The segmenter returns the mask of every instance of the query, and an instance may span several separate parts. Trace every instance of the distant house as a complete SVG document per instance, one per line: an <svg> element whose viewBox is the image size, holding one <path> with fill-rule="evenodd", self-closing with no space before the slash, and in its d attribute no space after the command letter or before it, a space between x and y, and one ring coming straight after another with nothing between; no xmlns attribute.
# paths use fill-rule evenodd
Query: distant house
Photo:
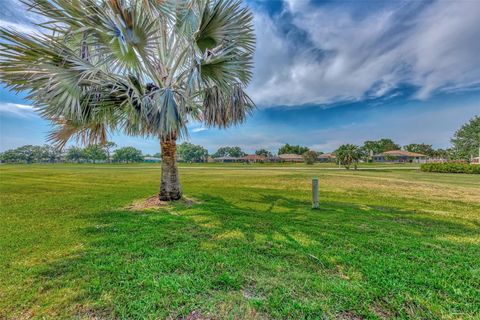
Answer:
<svg viewBox="0 0 480 320"><path fill-rule="evenodd" d="M480 156L478 157L472 158L471 162L469 163L474 164L480 165Z"/></svg>
<svg viewBox="0 0 480 320"><path fill-rule="evenodd" d="M280 154L278 157L284 162L302 162L304 161L302 156L301 155L293 154Z"/></svg>
<svg viewBox="0 0 480 320"><path fill-rule="evenodd" d="M241 158L242 161L248 163L250 163L265 162L267 159L268 158L262 155L250 154L252 155L247 155Z"/></svg>
<svg viewBox="0 0 480 320"><path fill-rule="evenodd" d="M226 163L239 162L241 158L226 156L222 156L224 157L220 157L214 158L214 161L217 162Z"/></svg>
<svg viewBox="0 0 480 320"><path fill-rule="evenodd" d="M336 155L332 153L326 153L318 156L317 159L320 162L336 162Z"/></svg>
<svg viewBox="0 0 480 320"><path fill-rule="evenodd" d="M206 161L207 163L211 163L215 162L215 159L213 157L209 156L208 156Z"/></svg>
<svg viewBox="0 0 480 320"><path fill-rule="evenodd" d="M161 158L153 157L144 157L144 162L153 163L157 163L161 162Z"/></svg>
<svg viewBox="0 0 480 320"><path fill-rule="evenodd" d="M393 150L377 154L373 156L373 161L376 162L402 163L412 162L413 163L426 163L427 156L422 154L401 150Z"/></svg>
<svg viewBox="0 0 480 320"><path fill-rule="evenodd" d="M282 162L282 159L280 157L276 156L269 156L267 159L268 162L273 162L275 163Z"/></svg>

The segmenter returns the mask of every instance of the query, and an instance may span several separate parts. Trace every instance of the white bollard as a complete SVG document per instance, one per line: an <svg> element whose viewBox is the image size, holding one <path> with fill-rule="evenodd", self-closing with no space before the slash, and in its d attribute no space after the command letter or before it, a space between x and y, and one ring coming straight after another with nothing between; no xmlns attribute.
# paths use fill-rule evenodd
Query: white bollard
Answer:
<svg viewBox="0 0 480 320"><path fill-rule="evenodd" d="M318 182L318 178L313 178L312 181L312 208L314 209L318 209L319 207L319 201Z"/></svg>

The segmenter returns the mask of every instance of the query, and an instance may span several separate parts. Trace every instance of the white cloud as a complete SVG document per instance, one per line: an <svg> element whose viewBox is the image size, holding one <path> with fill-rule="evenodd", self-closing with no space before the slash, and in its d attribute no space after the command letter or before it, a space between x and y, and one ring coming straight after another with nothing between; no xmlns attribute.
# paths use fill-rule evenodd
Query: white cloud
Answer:
<svg viewBox="0 0 480 320"><path fill-rule="evenodd" d="M367 97L384 96L399 85L408 84L420 87L416 97L424 100L439 90L457 90L480 86L480 1L455 1L441 0L430 3L421 2L401 3L361 15L356 15L353 9L346 6L318 6L305 1L289 0L283 14L272 18L260 12L255 13L255 23L257 35L257 52L255 58L255 76L249 91L255 102L261 105L296 105L308 103L328 103L343 100L360 100ZM297 33L289 26L287 34L280 29L288 21L297 29ZM295 41L299 31L304 33L305 41Z"/></svg>
<svg viewBox="0 0 480 320"><path fill-rule="evenodd" d="M0 17L0 27L9 28L15 29L15 30L27 33L33 33L40 30L34 23L40 23L45 21L45 19L29 10L28 11L28 6L18 0L0 0L1 4Z"/></svg>
<svg viewBox="0 0 480 320"><path fill-rule="evenodd" d="M34 33L35 31L39 31L36 28L29 24L23 23L18 23L0 19L0 27L6 28L9 29L13 29L21 32L28 33Z"/></svg>
<svg viewBox="0 0 480 320"><path fill-rule="evenodd" d="M208 130L207 128L203 127L195 127L197 128L193 128L190 130L194 133L200 132Z"/></svg>
<svg viewBox="0 0 480 320"><path fill-rule="evenodd" d="M259 106L298 105L310 103L322 104L343 101L361 100L366 98L388 96L393 89L406 84L418 87L417 98L426 99L438 91L454 91L480 88L480 2L472 0L451 0L379 2L375 9L365 9L358 15L358 2L344 2L319 5L307 0L285 0L284 12L272 17L261 11L256 11L254 19L257 39L254 78L247 91ZM0 12L0 26L14 28L21 31L32 32L36 29L32 22L39 22L42 18L30 12L16 0L0 0L5 4Z"/></svg>
<svg viewBox="0 0 480 320"><path fill-rule="evenodd" d="M5 113L19 117L25 118L28 117L37 117L37 116L34 110L33 106L29 105L10 103L1 103L0 101L0 113Z"/></svg>

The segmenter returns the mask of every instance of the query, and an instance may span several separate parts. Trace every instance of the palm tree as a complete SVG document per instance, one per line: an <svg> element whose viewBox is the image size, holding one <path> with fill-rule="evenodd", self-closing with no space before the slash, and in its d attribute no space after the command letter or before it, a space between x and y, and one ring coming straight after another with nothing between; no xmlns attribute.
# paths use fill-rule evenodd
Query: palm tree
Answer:
<svg viewBox="0 0 480 320"><path fill-rule="evenodd" d="M337 158L340 164L344 165L347 170L351 168L350 167L353 163L355 171L357 169L357 165L358 161L362 158L362 153L361 149L357 146L352 144L344 144L346 145L341 145L335 152Z"/></svg>
<svg viewBox="0 0 480 320"><path fill-rule="evenodd" d="M107 159L108 163L111 163L111 156L113 149L117 147L117 144L111 141L107 141L103 146L105 151L106 151L107 155Z"/></svg>
<svg viewBox="0 0 480 320"><path fill-rule="evenodd" d="M120 131L126 134L159 138L163 161L159 196L161 200L176 200L182 197L176 163L176 139L187 135L187 121L202 121L205 125L222 128L243 122L255 106L243 90L252 77L252 59L255 43L251 12L237 0L24 0L31 11L44 17L46 21L38 25L40 32L33 35L1 27L0 80L16 91L26 91L44 118L53 122L56 126L49 137L62 148L72 137L85 144L106 143L108 132Z"/></svg>

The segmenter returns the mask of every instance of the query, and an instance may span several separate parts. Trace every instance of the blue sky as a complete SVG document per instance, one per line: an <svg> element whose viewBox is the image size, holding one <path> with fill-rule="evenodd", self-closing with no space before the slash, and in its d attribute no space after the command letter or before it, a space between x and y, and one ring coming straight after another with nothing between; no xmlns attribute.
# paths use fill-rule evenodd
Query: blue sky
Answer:
<svg viewBox="0 0 480 320"><path fill-rule="evenodd" d="M257 43L253 81L247 90L258 106L258 110L243 125L225 130L208 129L196 124L191 124L189 141L206 147L212 152L222 145L239 145L248 153L262 147L275 151L284 143L302 144L320 151L331 151L344 142L360 144L364 141L388 137L403 145L410 143L429 143L437 147L448 147L450 138L461 125L480 112L480 1L471 0L393 1L325 1L286 0L282 1L246 1L254 12ZM26 144L43 144L50 128L31 108L31 102L0 87L0 151ZM29 30L33 18L14 0L1 0L0 25ZM132 145L148 153L158 152L158 141L113 134L111 138L119 145Z"/></svg>

